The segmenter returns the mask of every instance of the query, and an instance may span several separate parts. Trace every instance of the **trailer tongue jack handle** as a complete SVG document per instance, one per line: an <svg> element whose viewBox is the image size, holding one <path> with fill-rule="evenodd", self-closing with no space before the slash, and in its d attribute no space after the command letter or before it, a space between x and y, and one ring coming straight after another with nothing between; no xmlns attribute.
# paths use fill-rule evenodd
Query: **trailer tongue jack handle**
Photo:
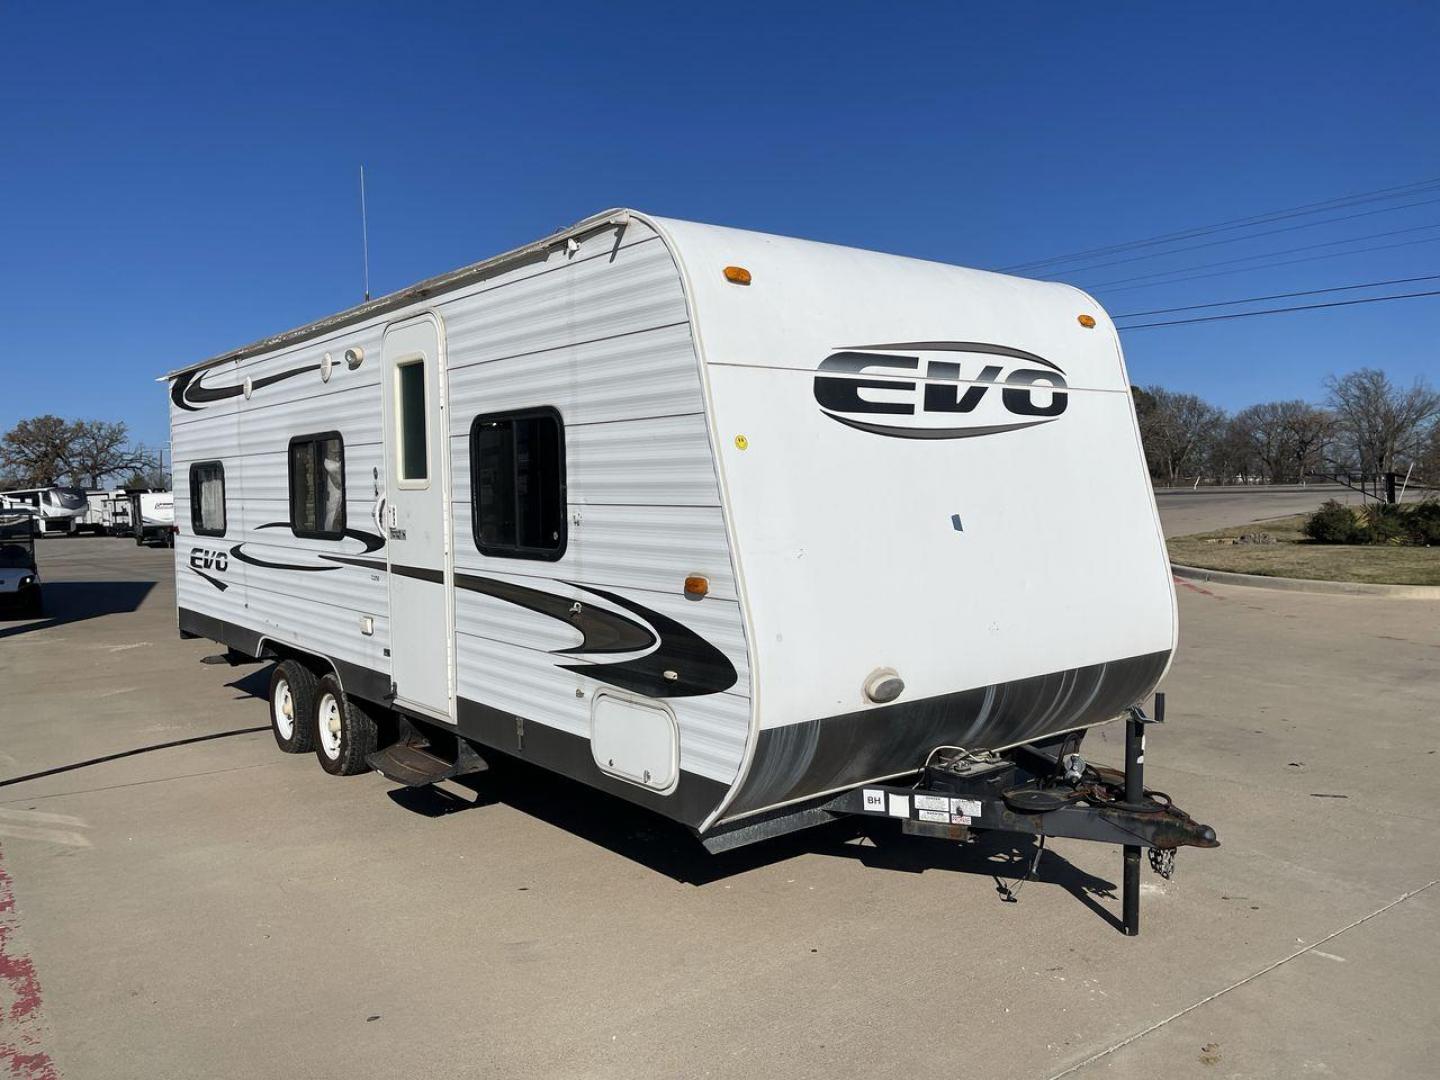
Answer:
<svg viewBox="0 0 1440 1080"><path fill-rule="evenodd" d="M1165 793L1144 788L1145 727L1164 722L1165 695L1156 693L1153 719L1134 705L1125 718L1125 769L1120 771L1087 763L1077 754L1083 731L998 753L972 753L949 747L932 755L912 789L880 785L847 791L815 809L830 816L861 814L902 818L906 833L965 841L975 832L988 830L1046 837L1066 837L1120 845L1123 849L1122 929L1127 936L1138 936L1141 852L1148 847L1152 867L1165 878L1173 872L1175 850L1181 846L1218 847L1215 831L1181 811Z"/></svg>

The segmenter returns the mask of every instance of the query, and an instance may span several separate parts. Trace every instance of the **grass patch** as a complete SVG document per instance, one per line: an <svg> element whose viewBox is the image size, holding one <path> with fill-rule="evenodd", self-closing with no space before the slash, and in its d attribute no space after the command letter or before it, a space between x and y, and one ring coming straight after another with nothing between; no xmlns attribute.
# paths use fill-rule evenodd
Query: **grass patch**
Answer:
<svg viewBox="0 0 1440 1080"><path fill-rule="evenodd" d="M1271 520L1167 540L1171 560L1178 564L1216 570L1259 575L1335 581L1400 584L1440 585L1440 547L1419 547L1394 544L1360 545L1319 544L1308 539L1302 531L1309 514ZM1272 544L1234 543L1240 535L1266 533L1277 541Z"/></svg>

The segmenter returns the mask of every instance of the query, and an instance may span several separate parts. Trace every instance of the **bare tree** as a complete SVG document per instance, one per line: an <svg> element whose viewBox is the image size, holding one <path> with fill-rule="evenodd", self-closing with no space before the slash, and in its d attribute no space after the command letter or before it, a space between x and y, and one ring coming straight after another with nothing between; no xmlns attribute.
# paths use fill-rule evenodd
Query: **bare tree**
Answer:
<svg viewBox="0 0 1440 1080"><path fill-rule="evenodd" d="M43 487L55 484L68 470L68 457L72 433L72 425L56 416L48 414L19 421L0 441L0 464L18 487Z"/></svg>
<svg viewBox="0 0 1440 1080"><path fill-rule="evenodd" d="M1282 403L1283 415L1282 421L1291 455L1292 479L1300 481L1323 468L1325 448L1333 437L1336 423L1334 415L1328 411L1300 401Z"/></svg>
<svg viewBox="0 0 1440 1080"><path fill-rule="evenodd" d="M1257 471L1255 459L1245 432L1238 423L1235 417L1224 420L1212 444L1208 464L1209 471L1221 482L1238 481L1246 484Z"/></svg>
<svg viewBox="0 0 1440 1080"><path fill-rule="evenodd" d="M1249 444L1255 458L1263 467L1268 479L1275 483L1301 480L1320 466L1321 449L1331 433L1333 420L1330 414L1300 400L1256 404L1243 410L1235 417L1234 423Z"/></svg>
<svg viewBox="0 0 1440 1080"><path fill-rule="evenodd" d="M138 469L151 470L156 466L156 455L130 443L125 423L95 420L67 422L53 414L19 421L0 441L0 465L21 487L41 487L53 485L65 478L79 485L98 487L108 477Z"/></svg>
<svg viewBox="0 0 1440 1080"><path fill-rule="evenodd" d="M1150 400L1142 416L1137 410L1141 423L1141 432L1152 474L1174 483L1189 470L1197 474L1210 456L1225 420L1223 411L1192 394L1175 393L1159 386L1150 386L1142 390Z"/></svg>
<svg viewBox="0 0 1440 1080"><path fill-rule="evenodd" d="M1331 377L1326 381L1330 405L1335 414L1337 430L1362 472L1373 476L1395 470L1401 458L1413 460L1419 453L1431 425L1440 415L1440 394L1418 377L1408 389L1393 385L1384 372L1373 368L1363 368L1340 377Z"/></svg>
<svg viewBox="0 0 1440 1080"><path fill-rule="evenodd" d="M92 421L79 421L72 425L72 433L67 461L68 471L74 480L93 488L101 486L103 480L116 474L149 468L152 464L151 456L144 449L130 444L127 426L122 422Z"/></svg>

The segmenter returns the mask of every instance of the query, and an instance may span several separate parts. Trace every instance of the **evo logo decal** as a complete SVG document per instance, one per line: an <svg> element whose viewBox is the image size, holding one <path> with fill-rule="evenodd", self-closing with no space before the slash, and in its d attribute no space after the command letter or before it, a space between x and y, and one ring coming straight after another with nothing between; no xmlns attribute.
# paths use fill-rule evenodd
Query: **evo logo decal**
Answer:
<svg viewBox="0 0 1440 1080"><path fill-rule="evenodd" d="M191 570L222 592L229 588L228 583L220 580L205 571L222 574L227 571L229 559L227 552L222 549L214 549L195 547L191 549L188 561Z"/></svg>
<svg viewBox="0 0 1440 1080"><path fill-rule="evenodd" d="M952 439L994 434L1051 423L1066 411L1069 394L1064 372L1059 366L1035 354L1004 346L978 342L910 342L845 347L827 357L818 367L812 392L823 413L835 421L872 434L915 439Z"/></svg>

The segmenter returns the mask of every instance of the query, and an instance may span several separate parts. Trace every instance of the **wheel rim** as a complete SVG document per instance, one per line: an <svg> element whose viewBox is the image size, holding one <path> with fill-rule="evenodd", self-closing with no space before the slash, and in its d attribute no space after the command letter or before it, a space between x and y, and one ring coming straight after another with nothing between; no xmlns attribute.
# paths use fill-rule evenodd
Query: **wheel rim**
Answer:
<svg viewBox="0 0 1440 1080"><path fill-rule="evenodd" d="M292 738L295 729L294 698L287 680L282 680L277 683L272 704L273 721L277 731L281 738L288 741Z"/></svg>
<svg viewBox="0 0 1440 1080"><path fill-rule="evenodd" d="M327 693L322 697L317 713L320 745L326 756L332 759L338 759L340 752L342 720L339 701L333 694Z"/></svg>

